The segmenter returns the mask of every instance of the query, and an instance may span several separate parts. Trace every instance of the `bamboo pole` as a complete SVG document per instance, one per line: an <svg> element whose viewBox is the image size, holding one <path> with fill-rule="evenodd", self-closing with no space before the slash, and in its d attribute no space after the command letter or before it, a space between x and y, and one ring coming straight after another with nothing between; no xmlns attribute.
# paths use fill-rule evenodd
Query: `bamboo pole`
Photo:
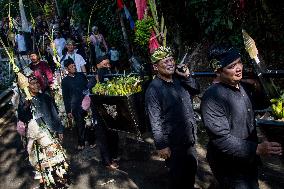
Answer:
<svg viewBox="0 0 284 189"><path fill-rule="evenodd" d="M59 9L57 0L54 0L57 12L57 14L60 18L60 10Z"/></svg>
<svg viewBox="0 0 284 189"><path fill-rule="evenodd" d="M127 51L128 59L131 57L130 45L129 42L125 26L123 18L123 14L119 11L118 11L120 18L120 22L123 35L124 39L124 44Z"/></svg>

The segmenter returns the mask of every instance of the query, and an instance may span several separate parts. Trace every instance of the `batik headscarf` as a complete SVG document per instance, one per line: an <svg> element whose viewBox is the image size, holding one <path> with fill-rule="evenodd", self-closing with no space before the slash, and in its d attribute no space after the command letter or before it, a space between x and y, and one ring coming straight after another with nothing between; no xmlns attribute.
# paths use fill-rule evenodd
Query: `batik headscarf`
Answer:
<svg viewBox="0 0 284 189"><path fill-rule="evenodd" d="M161 46L153 52L151 56L151 61L153 64L156 63L161 60L168 57L172 56L173 54L170 48L169 47L165 47Z"/></svg>
<svg viewBox="0 0 284 189"><path fill-rule="evenodd" d="M234 47L230 48L227 52L222 54L218 57L211 59L210 62L211 67L216 71L221 68L225 67L230 64L235 60L241 57L240 53L234 48L232 48Z"/></svg>

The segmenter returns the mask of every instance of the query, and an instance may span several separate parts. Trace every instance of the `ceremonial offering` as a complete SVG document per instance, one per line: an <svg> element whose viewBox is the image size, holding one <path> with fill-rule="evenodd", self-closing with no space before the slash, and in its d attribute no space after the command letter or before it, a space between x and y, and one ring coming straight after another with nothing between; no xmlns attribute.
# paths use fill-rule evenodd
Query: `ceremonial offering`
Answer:
<svg viewBox="0 0 284 189"><path fill-rule="evenodd" d="M138 77L132 76L128 76L124 77L118 77L111 80L107 81L107 83L97 83L92 89L92 93L95 94L99 95L118 96L125 96L141 92L142 90L141 82L142 82Z"/></svg>
<svg viewBox="0 0 284 189"><path fill-rule="evenodd" d="M108 81L105 83L97 83L95 87L92 88L93 95L90 96L93 103L92 104L96 110L102 123L109 129L120 131L136 135L138 137L140 137L142 132L145 132L146 128L145 123L144 107L143 103L144 99L142 93L142 81L140 78L133 76L125 76L123 77L118 77Z"/></svg>

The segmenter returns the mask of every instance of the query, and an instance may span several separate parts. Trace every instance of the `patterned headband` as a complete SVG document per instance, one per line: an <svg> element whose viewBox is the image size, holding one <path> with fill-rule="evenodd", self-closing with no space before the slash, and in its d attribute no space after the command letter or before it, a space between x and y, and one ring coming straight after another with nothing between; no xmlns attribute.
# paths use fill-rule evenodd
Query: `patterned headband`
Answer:
<svg viewBox="0 0 284 189"><path fill-rule="evenodd" d="M211 60L210 63L211 67L213 68L215 72L219 69L225 67L230 64L235 60L241 57L240 53L234 48L231 48L227 51L229 52L224 53L221 57L217 58Z"/></svg>
<svg viewBox="0 0 284 189"><path fill-rule="evenodd" d="M169 47L165 47L161 46L153 52L151 56L151 61L153 64L165 58L172 56L173 54L170 48Z"/></svg>

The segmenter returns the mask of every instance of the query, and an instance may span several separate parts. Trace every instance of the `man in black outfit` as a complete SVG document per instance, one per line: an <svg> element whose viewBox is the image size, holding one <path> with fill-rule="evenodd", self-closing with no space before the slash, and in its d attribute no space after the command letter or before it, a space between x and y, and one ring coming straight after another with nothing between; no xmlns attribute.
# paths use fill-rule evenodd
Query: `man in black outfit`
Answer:
<svg viewBox="0 0 284 189"><path fill-rule="evenodd" d="M183 188L193 189L195 182L195 176L197 168L197 164L195 144L196 140L196 123L194 119L194 115L191 96L199 93L199 86L189 73L189 70L186 66L183 72L176 70L175 62L172 56L172 53L169 48L164 47L160 47L152 54L151 58L154 70L157 72L156 76L150 84L146 92L145 100L146 110L149 117L156 148L159 156L167 161L165 162L169 168L170 182L170 188L178 189Z"/></svg>
<svg viewBox="0 0 284 189"><path fill-rule="evenodd" d="M64 128L58 116L58 113L55 106L54 101L50 96L44 93L40 93L40 85L37 78L33 75L28 78L29 86L29 90L31 94L32 98L33 97L31 101L29 101L25 100L22 95L20 101L18 108L18 119L26 124L33 118L39 123L42 123L46 125L49 131L61 140L62 142L63 138L63 132ZM34 110L34 114L32 110L32 108Z"/></svg>
<svg viewBox="0 0 284 189"><path fill-rule="evenodd" d="M104 122L102 116L97 115L98 111L96 109L94 105L92 106L93 118L95 121L96 119L98 123L95 128L96 132L97 143L100 151L101 159L102 157L102 162L107 168L112 169L116 169L119 167L118 162L118 151L119 137L117 131L114 131L104 126ZM97 74L96 77L96 82L91 82L93 87L97 81L99 83L101 83L106 82L108 78L105 78L105 75L110 74L110 65L109 60L107 56L101 56L96 59ZM98 104L95 106L100 106L100 109L105 109L102 104ZM91 102L94 104L97 102ZM120 113L119 111L116 112Z"/></svg>
<svg viewBox="0 0 284 189"><path fill-rule="evenodd" d="M236 49L223 46L216 46L211 49L209 54L210 62L217 75L218 81L207 89L203 96L201 106L203 121L209 136L209 142L207 148L207 158L213 173L222 189L258 189L258 179L257 168L260 160L259 155L266 155L273 154L278 155L282 154L282 149L280 143L264 141L258 145L258 141L255 124L253 107L247 91L243 84L241 83L243 66L241 60L240 55Z"/></svg>
<svg viewBox="0 0 284 189"><path fill-rule="evenodd" d="M86 77L84 73L78 72L76 71L76 67L74 62L73 59L69 58L64 61L64 66L68 72L68 74L62 81L62 87L63 99L65 107L66 112L68 116L68 118L72 119L74 118L76 129L77 127L78 141L78 150L82 150L84 148L85 144L85 122L84 117L86 113L81 107L82 101L88 88L87 87L88 82Z"/></svg>

